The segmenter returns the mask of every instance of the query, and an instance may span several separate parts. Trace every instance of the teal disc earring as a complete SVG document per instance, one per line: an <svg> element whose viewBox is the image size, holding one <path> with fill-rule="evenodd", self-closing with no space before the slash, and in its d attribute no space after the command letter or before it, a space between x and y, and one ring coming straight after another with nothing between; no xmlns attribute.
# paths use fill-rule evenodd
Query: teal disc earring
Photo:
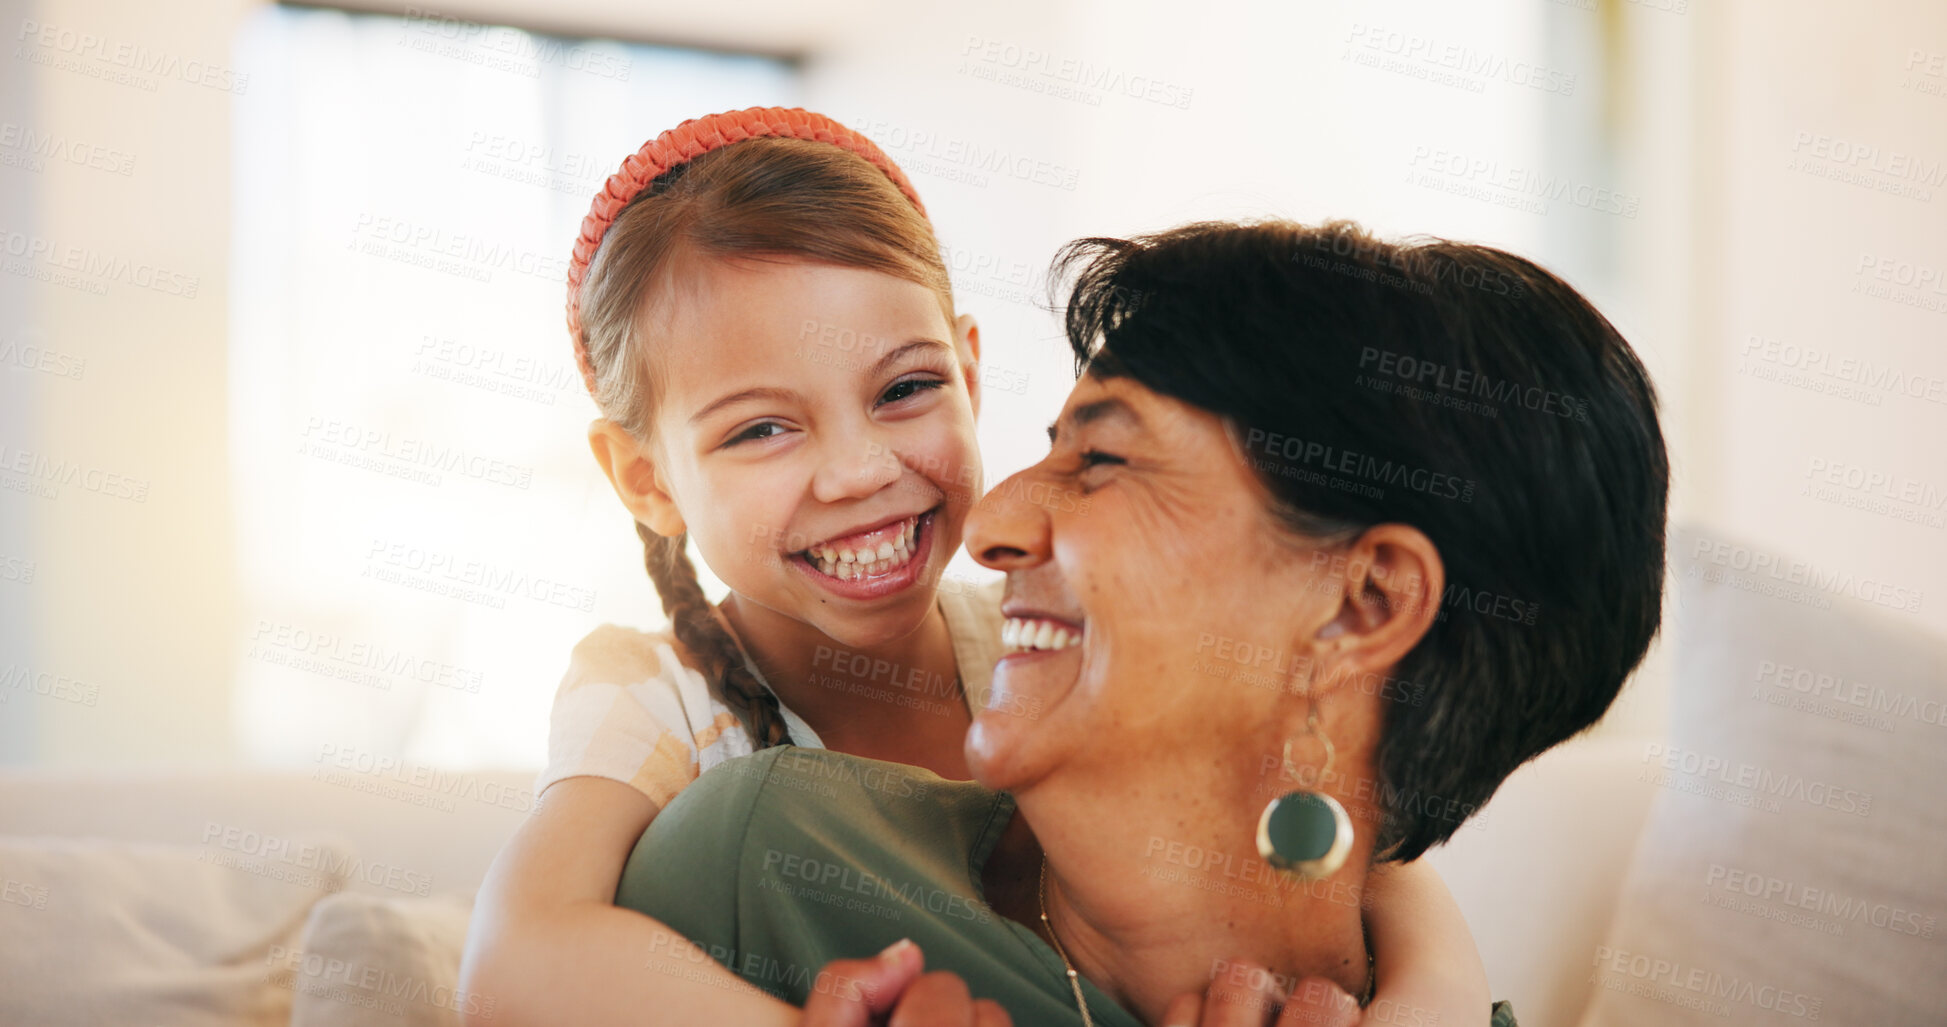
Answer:
<svg viewBox="0 0 1947 1027"><path fill-rule="evenodd" d="M1344 865L1352 846L1354 835L1351 821L1343 806L1332 796L1320 790L1296 790L1276 797L1264 808L1257 826L1256 838L1259 854L1270 866L1304 880L1315 880L1330 876ZM1321 785L1329 773L1335 754L1332 744L1317 729L1315 710L1308 712L1307 725L1322 741L1326 750L1326 764L1320 776ZM1290 768L1288 739L1284 749L1284 767Z"/></svg>

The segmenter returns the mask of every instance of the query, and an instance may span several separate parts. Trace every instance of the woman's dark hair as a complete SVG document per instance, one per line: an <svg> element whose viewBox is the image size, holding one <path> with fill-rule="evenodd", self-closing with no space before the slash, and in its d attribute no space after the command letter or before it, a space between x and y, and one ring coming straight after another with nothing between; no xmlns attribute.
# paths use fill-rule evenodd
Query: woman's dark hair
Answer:
<svg viewBox="0 0 1947 1027"><path fill-rule="evenodd" d="M1438 619L1396 670L1402 701L1389 703L1376 761L1383 818L1375 850L1385 859L1411 860L1445 839L1521 764L1599 720L1643 656L1661 620L1668 466L1653 387L1636 356L1610 323L1568 284L1532 262L1497 249L1436 239L1384 243L1348 221L1314 227L1274 223L1198 223L1137 239L1079 239L1057 255L1053 281L1075 280L1065 320L1078 374L1123 378L1223 417L1287 528L1300 536L1336 541L1380 522L1411 524L1436 544L1447 572Z"/></svg>

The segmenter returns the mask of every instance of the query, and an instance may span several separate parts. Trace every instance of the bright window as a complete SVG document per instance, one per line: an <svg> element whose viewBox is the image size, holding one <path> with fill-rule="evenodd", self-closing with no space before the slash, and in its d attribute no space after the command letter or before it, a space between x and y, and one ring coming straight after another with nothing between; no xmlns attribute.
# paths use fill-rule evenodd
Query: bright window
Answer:
<svg viewBox="0 0 1947 1027"><path fill-rule="evenodd" d="M587 452L584 429L595 413L576 372L562 318L566 262L580 221L604 178L644 140L692 115L747 106L797 104L795 71L775 60L546 36L450 21L270 7L255 16L240 37L240 63L258 70L235 108L231 398L233 508L243 595L234 715L243 753L259 762L310 764L331 745L440 765L538 764L544 755L548 706L573 642L600 621L652 625L660 612L627 517Z"/></svg>

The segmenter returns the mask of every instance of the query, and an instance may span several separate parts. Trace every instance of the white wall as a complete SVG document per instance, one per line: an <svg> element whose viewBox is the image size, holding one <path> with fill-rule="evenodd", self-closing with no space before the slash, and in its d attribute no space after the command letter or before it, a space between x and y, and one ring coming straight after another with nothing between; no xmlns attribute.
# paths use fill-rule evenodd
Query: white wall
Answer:
<svg viewBox="0 0 1947 1027"><path fill-rule="evenodd" d="M1755 578L1831 609L1871 609L1938 634L1947 634L1947 450L1947 352L1947 285L1895 290L1933 305L1931 312L1854 291L1872 277L1856 273L1863 258L1889 261L1888 272L1947 274L1947 11L1922 1L1874 6L1870 16L1808 3L1627 5L1619 21L1618 155L1629 179L1659 201L1651 214L1629 226L1622 253L1630 288L1610 314L1651 358L1664 399L1675 473L1673 509L1730 561L1769 559L1775 569ZM1653 689L1633 696L1636 712L1660 723L1663 702ZM1856 165L1828 157L1846 146L1870 148ZM1834 179L1862 172L1866 185Z"/></svg>
<svg viewBox="0 0 1947 1027"><path fill-rule="evenodd" d="M54 137L62 154L33 166L1 166L9 257L50 273L61 268L14 250L43 244L83 266L72 287L0 274L7 300L0 338L53 349L62 368L81 361L79 379L13 365L0 369L6 412L0 420L7 457L80 465L81 475L47 495L0 490L0 553L34 561L32 582L0 581L9 617L0 637L0 667L27 671L53 696L10 687L0 718L7 762L222 762L232 750L226 681L235 606L228 519L225 408L230 94L201 80L222 81L242 0L173 4L15 0L0 9L6 37L4 123L22 133ZM121 48L150 72L96 58ZM118 279L87 272L106 263L123 269ZM33 143L0 148L20 160ZM103 72L131 74L134 84L98 77ZM100 40L100 50L82 50L84 33ZM34 26L55 32L44 45Z"/></svg>
<svg viewBox="0 0 1947 1027"><path fill-rule="evenodd" d="M1870 21L1804 2L1739 7L1729 19L1706 21L1714 58L1702 63L1700 86L1723 101L1699 137L1698 176L1708 193L1698 212L1699 251L1707 264L1696 299L1692 447L1704 454L1690 479L1702 520L1854 583L1843 601L1876 606L1947 635L1947 446L1947 134L1947 7L1914 1L1876 9ZM1852 386L1872 403L1763 379L1762 373L1811 370L1822 387ZM1850 487L1843 475L1853 469L1886 478L1884 485ZM1824 365L1792 367L1795 350L1829 353ZM1919 396L1883 387L1900 379ZM1833 180L1848 171L1863 181ZM1825 478L1841 468L1836 487Z"/></svg>

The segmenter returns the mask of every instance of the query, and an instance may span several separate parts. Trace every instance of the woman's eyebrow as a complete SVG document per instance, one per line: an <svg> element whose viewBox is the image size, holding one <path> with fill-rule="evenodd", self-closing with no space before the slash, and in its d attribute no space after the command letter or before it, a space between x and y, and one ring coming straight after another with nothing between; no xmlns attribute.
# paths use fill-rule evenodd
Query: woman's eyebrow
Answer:
<svg viewBox="0 0 1947 1027"><path fill-rule="evenodd" d="M1125 420L1138 429L1143 425L1137 412L1120 398L1110 397L1082 405L1067 413L1064 418L1050 424L1047 428L1051 446L1059 441L1061 420L1068 420L1074 427L1079 428L1097 420L1110 419Z"/></svg>

